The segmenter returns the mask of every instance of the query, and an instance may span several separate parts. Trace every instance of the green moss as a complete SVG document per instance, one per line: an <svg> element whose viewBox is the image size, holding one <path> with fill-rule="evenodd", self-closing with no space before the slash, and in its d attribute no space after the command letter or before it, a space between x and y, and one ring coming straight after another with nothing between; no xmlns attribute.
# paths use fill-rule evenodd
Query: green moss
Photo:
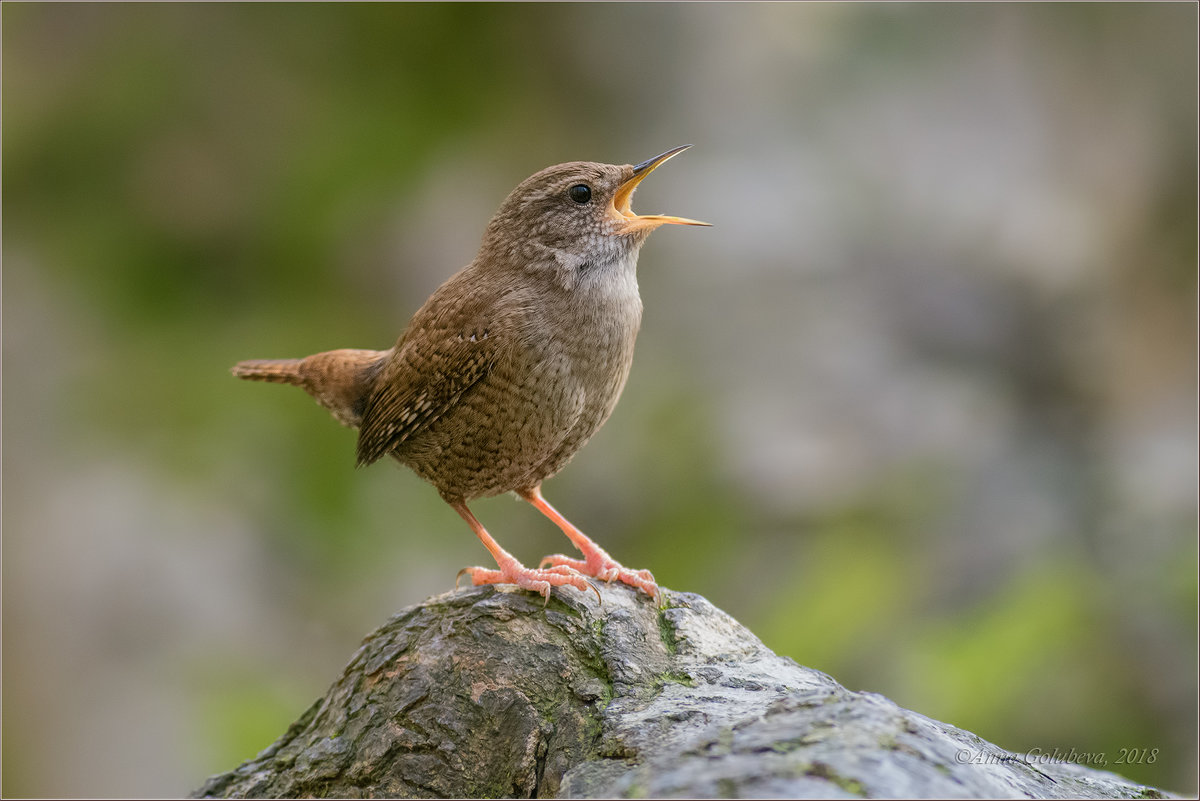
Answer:
<svg viewBox="0 0 1200 801"><path fill-rule="evenodd" d="M674 656L678 650L678 641L674 628L661 609L657 617L660 637L668 655Z"/></svg>
<svg viewBox="0 0 1200 801"><path fill-rule="evenodd" d="M678 684L690 687L696 686L696 682L694 678L685 673L673 671L668 671L657 675L654 679L654 685L656 689L660 689L667 684Z"/></svg>
<svg viewBox="0 0 1200 801"><path fill-rule="evenodd" d="M586 738L594 742L598 742L603 734L603 726L599 715L589 711L584 713L583 732Z"/></svg>
<svg viewBox="0 0 1200 801"><path fill-rule="evenodd" d="M569 604L553 593L543 607L546 611L552 609L573 618L580 619L584 616L581 611L573 605Z"/></svg>
<svg viewBox="0 0 1200 801"><path fill-rule="evenodd" d="M845 791L861 797L866 797L866 792L862 785L859 781L851 779L840 778L834 782Z"/></svg>
<svg viewBox="0 0 1200 801"><path fill-rule="evenodd" d="M804 771L806 775L824 779L834 784L848 793L862 797L867 796L862 784L857 780L844 777L836 773L828 764L821 762L814 762Z"/></svg>
<svg viewBox="0 0 1200 801"><path fill-rule="evenodd" d="M771 744L771 750L777 753L784 754L790 753L803 747L810 743L808 736L807 735L785 740L777 741Z"/></svg>

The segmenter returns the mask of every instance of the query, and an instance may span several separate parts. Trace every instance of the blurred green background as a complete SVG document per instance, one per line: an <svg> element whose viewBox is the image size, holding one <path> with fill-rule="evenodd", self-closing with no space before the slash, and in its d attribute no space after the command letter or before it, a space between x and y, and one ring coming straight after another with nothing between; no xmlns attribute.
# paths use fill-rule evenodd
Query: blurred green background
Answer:
<svg viewBox="0 0 1200 801"><path fill-rule="evenodd" d="M433 489L394 464L354 470L354 437L298 390L236 382L227 370L239 358L297 356L338 347L388 348L424 297L472 256L486 220L512 186L543 166L574 159L633 163L688 141L698 145L642 186L636 207L709 220L715 228L660 230L641 252L645 319L632 376L614 417L564 473L546 483L547 498L628 565L651 568L666 587L703 593L782 654L1015 750L1103 752L1122 774L1188 794L1197 792L1196 100L1197 8L1194 4L527 4L4 4L3 11L3 657L4 795L179 795L264 748L327 687L365 635L401 607L450 588L460 566L487 563L487 553ZM528 506L501 497L473 505L496 538L529 563L567 543ZM1116 765L1122 749L1154 749L1153 761Z"/></svg>

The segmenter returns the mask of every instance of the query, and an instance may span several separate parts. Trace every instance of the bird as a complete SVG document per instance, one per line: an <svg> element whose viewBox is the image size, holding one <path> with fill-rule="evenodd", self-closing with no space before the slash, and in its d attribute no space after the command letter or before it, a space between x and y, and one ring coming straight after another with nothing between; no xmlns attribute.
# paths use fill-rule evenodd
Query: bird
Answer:
<svg viewBox="0 0 1200 801"><path fill-rule="evenodd" d="M523 181L507 196L486 226L476 258L443 283L420 307L390 350L338 349L301 358L240 361L231 370L237 378L295 385L305 390L340 423L357 430L357 465L363 467L390 455L436 488L442 499L461 516L491 554L497 567L465 567L474 585L505 584L540 593L547 603L553 587L570 586L582 591L595 589L588 579L618 581L657 599L660 591L650 571L625 568L548 503L542 495L541 483L561 470L610 416L628 379L643 309L635 273L640 247L662 225L709 226L701 221L660 214L638 215L631 210L633 192L649 174L692 145L679 146L633 166L577 161L546 167ZM554 554L529 569L498 544L468 508L469 501L510 492L530 503L559 527L583 558Z"/></svg>

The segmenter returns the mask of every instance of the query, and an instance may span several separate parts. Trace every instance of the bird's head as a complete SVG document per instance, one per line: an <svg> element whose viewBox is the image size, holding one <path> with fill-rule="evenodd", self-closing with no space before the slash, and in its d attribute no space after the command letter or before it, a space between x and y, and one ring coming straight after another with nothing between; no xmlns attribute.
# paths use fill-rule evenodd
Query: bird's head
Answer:
<svg viewBox="0 0 1200 801"><path fill-rule="evenodd" d="M496 258L518 269L529 269L538 264L555 264L562 271L597 269L611 263L627 263L652 231L665 224L707 226L704 222L662 214L638 215L631 208L632 195L639 184L660 165L691 146L685 144L637 165L613 165L590 162L571 162L548 167L528 178L510 193L490 222L484 237L482 256ZM574 283L566 273L562 278Z"/></svg>

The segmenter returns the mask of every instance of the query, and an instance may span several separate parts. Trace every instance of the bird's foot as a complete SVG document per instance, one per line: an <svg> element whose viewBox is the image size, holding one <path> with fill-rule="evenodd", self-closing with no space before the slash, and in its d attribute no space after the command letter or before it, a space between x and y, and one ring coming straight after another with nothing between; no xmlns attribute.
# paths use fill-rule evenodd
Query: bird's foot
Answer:
<svg viewBox="0 0 1200 801"><path fill-rule="evenodd" d="M461 570L455 581L464 574L469 575L474 585L497 584L511 584L541 594L547 603L552 587L568 585L582 591L594 591L599 599L599 592L580 572L568 566L532 569L525 567L514 559L510 562L501 562L498 569L479 567L468 567Z"/></svg>
<svg viewBox="0 0 1200 801"><path fill-rule="evenodd" d="M549 569L568 568L581 574L594 577L609 583L619 581L647 593L651 598L658 599L658 587L651 572L645 569L637 570L629 569L617 562L602 549L597 546L594 551L587 554L585 559L577 559L558 554L547 556L542 559L539 567L544 569L547 564L552 565Z"/></svg>

